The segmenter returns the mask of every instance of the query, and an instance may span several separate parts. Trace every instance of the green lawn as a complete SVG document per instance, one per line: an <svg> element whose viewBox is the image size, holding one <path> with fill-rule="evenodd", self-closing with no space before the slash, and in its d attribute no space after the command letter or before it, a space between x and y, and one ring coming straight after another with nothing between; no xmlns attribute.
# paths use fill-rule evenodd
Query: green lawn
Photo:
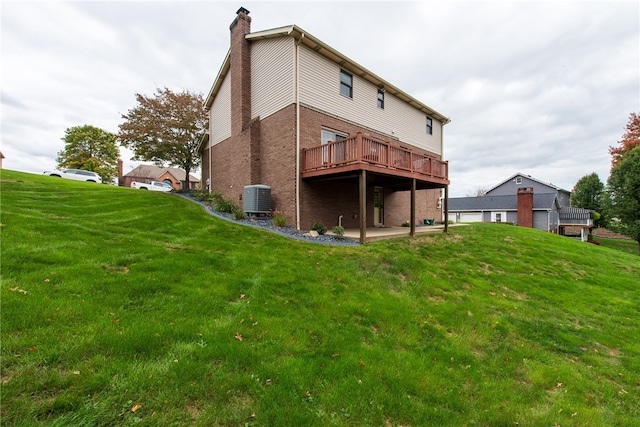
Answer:
<svg viewBox="0 0 640 427"><path fill-rule="evenodd" d="M612 238L598 237L594 237L594 241L605 247L606 247L626 252L638 256L639 252L638 242L630 239Z"/></svg>
<svg viewBox="0 0 640 427"><path fill-rule="evenodd" d="M320 426L635 426L640 418L640 256L531 229L485 224L451 228L450 233L375 242L365 246L333 247L291 240L272 233L219 220L195 204L174 195L77 182L1 170L1 425Z"/></svg>

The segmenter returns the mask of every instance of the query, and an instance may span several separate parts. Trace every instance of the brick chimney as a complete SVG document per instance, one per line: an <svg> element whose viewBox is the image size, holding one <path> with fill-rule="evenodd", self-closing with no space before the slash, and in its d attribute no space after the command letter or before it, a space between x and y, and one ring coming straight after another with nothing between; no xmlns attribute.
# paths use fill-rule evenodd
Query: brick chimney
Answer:
<svg viewBox="0 0 640 427"><path fill-rule="evenodd" d="M242 7L237 12L237 16L232 23L230 27L230 54L231 96L232 128L233 134L240 134L248 125L251 119L251 64L250 47L249 43L244 36L250 33L251 25L251 19L248 15L249 11Z"/></svg>
<svg viewBox="0 0 640 427"><path fill-rule="evenodd" d="M122 181L123 175L123 161L122 159L118 159L118 177L117 181L119 186L120 186L124 185Z"/></svg>
<svg viewBox="0 0 640 427"><path fill-rule="evenodd" d="M249 16L249 11L242 7L237 11L237 15L230 27L230 52L229 57L230 63L231 109L231 142L234 148L233 155L238 161L228 166L237 171L235 177L238 188L242 189L245 185L260 184L261 176L260 149L260 120L252 121L251 90L251 49L250 42L246 40L245 35L250 34L251 20ZM243 193L239 193L237 198L241 199Z"/></svg>
<svg viewBox="0 0 640 427"><path fill-rule="evenodd" d="M519 226L533 228L533 188L529 187L522 187L518 188L517 195L517 222Z"/></svg>

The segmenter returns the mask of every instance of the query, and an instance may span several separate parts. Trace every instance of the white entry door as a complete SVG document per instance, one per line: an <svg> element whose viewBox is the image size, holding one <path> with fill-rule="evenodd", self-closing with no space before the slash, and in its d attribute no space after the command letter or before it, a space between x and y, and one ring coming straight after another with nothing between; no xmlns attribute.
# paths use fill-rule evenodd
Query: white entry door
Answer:
<svg viewBox="0 0 640 427"><path fill-rule="evenodd" d="M384 200L383 193L383 187L374 187L374 227L383 227L384 210L383 205Z"/></svg>

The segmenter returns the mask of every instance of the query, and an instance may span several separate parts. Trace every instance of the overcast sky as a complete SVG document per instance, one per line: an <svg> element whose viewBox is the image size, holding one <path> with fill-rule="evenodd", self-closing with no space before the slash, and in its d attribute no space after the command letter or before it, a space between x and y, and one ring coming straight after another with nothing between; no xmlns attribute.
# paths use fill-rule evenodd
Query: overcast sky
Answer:
<svg viewBox="0 0 640 427"><path fill-rule="evenodd" d="M570 190L581 177L595 171L604 183L608 177L610 157L607 149L621 139L631 112L640 112L640 2L511 1L353 2L179 1L37 2L4 0L1 4L1 145L4 168L37 173L56 167L56 154L65 147L62 139L67 128L89 124L116 134L123 115L136 106L135 94L153 95L157 87L208 94L229 47L229 26L241 5L250 11L253 32L293 24L298 26L452 120L444 129L445 157L450 163L450 197L470 196L479 187L491 188L519 171ZM130 160L131 154L121 149L126 173L139 164Z"/></svg>

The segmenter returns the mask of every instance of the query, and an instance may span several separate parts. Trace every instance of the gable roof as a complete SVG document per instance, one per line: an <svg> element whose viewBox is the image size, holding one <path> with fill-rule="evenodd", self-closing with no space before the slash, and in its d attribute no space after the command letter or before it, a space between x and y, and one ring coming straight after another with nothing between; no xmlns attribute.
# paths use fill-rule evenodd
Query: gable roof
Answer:
<svg viewBox="0 0 640 427"><path fill-rule="evenodd" d="M450 122L449 118L439 113L370 71L305 31L296 25L282 27L251 33L244 35L247 41L289 36L323 56L336 63L346 70L382 88L404 102L445 124ZM230 68L230 51L228 51L220 70L205 101L205 107L209 110Z"/></svg>
<svg viewBox="0 0 640 427"><path fill-rule="evenodd" d="M528 175L518 172L500 183L491 188L486 191L486 194L493 190L514 179L519 176L526 178L553 189L559 191L569 192L569 191L561 188L551 183L547 183Z"/></svg>
<svg viewBox="0 0 640 427"><path fill-rule="evenodd" d="M154 165L140 165L123 176L151 178L155 180L163 175L163 174L168 173L174 177L179 182L185 181L186 171L179 168L173 168L161 167ZM199 182L199 179L190 174L189 177L189 182Z"/></svg>
<svg viewBox="0 0 640 427"><path fill-rule="evenodd" d="M449 212L454 211L517 211L517 195L502 195L500 196L468 197L456 198L450 198L448 202L448 208ZM551 193L533 194L533 210L545 210L552 209L557 202L557 198L555 194Z"/></svg>

